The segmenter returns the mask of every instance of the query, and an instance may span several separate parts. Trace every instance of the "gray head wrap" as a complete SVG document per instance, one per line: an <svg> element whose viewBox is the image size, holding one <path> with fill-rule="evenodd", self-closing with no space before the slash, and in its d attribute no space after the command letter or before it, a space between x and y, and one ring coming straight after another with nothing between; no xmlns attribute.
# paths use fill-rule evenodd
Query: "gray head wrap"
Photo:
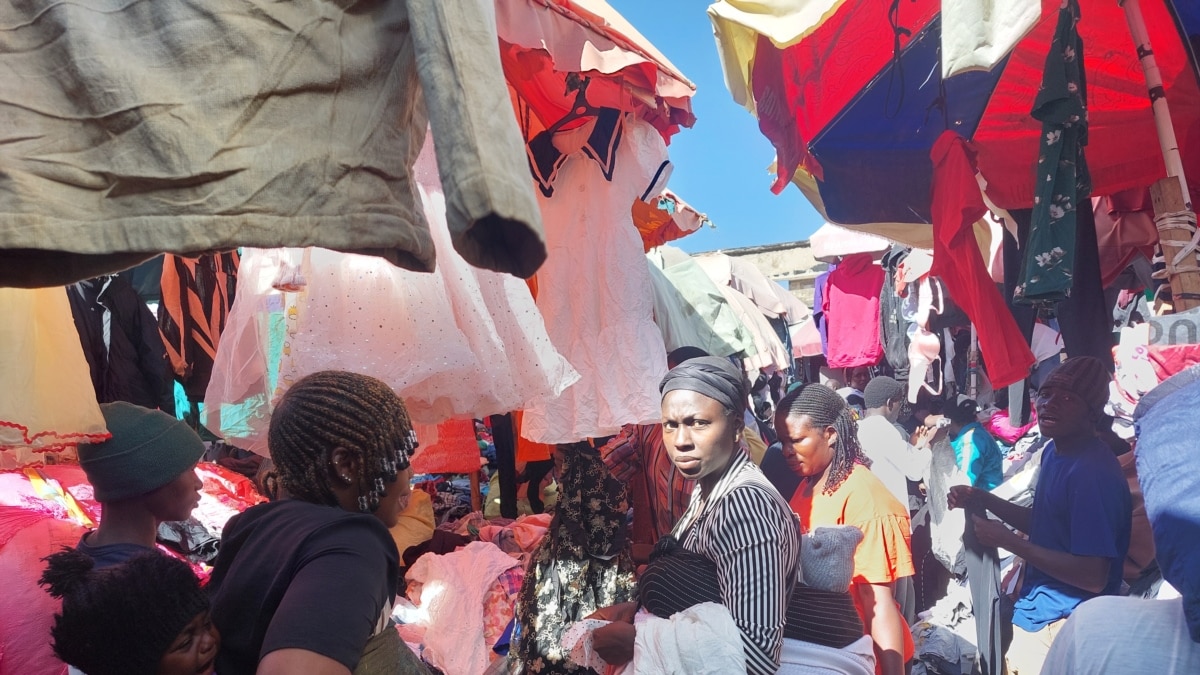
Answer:
<svg viewBox="0 0 1200 675"><path fill-rule="evenodd" d="M726 408L733 411L739 418L745 411L747 394L745 380L740 370L725 358L707 356L690 359L669 371L660 384L660 393L664 396L671 391L680 390L693 391L718 401Z"/></svg>

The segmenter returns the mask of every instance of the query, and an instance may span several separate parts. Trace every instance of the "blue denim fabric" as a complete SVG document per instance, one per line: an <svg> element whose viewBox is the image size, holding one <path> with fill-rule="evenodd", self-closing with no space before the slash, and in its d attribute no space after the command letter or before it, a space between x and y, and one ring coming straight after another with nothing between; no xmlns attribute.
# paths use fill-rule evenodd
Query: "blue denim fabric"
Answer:
<svg viewBox="0 0 1200 675"><path fill-rule="evenodd" d="M1200 408L1200 366L1194 366L1168 380L1144 397L1134 415L1138 438L1136 462L1148 516L1153 530L1158 562L1164 578L1182 594L1186 621L1193 641L1200 642L1200 448L1197 444L1200 428L1196 413Z"/></svg>

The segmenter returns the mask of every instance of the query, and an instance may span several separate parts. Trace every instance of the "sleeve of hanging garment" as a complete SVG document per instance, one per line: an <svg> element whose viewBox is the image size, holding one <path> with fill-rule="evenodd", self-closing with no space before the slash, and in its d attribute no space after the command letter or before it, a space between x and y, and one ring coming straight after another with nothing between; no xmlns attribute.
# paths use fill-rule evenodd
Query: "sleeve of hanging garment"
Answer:
<svg viewBox="0 0 1200 675"><path fill-rule="evenodd" d="M539 208L533 190L522 136L512 106L500 60L494 6L491 0L408 0L417 69L426 102L440 174L446 196L447 218L455 248L471 265L530 278L547 256Z"/></svg>

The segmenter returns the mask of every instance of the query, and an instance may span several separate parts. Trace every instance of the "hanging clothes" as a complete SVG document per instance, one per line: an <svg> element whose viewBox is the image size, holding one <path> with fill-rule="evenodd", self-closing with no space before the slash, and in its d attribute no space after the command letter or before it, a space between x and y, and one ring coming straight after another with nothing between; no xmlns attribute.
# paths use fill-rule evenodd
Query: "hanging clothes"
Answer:
<svg viewBox="0 0 1200 675"><path fill-rule="evenodd" d="M449 240L470 265L529 277L546 257L539 216L499 56L494 4L491 0L409 0L369 3L214 0L203 3L4 5L0 17L0 75L7 139L2 154L8 183L0 199L0 284L47 285L66 283L129 267L162 251L191 254L238 247L317 246L376 255L411 270L433 271L435 247L411 184L410 171L430 124L437 142L448 204Z"/></svg>
<svg viewBox="0 0 1200 675"><path fill-rule="evenodd" d="M1102 286L1107 289L1114 285L1121 273L1140 256L1148 261L1153 259L1155 249L1159 240L1149 190L1143 188L1123 191L1110 196L1092 198L1092 205L1097 234L1102 276Z"/></svg>
<svg viewBox="0 0 1200 675"><path fill-rule="evenodd" d="M825 272L819 275L815 280L814 285L813 318L821 340L822 354L828 354L828 318L825 313L825 299L828 287L828 278L837 268L837 264L830 264Z"/></svg>
<svg viewBox="0 0 1200 675"><path fill-rule="evenodd" d="M671 286L682 312L689 317L693 317L706 328L693 338L695 342L684 342L682 337L674 340L664 337L668 351L681 346L696 346L715 356L731 356L742 352L752 355L757 351L748 330L736 316L735 312L718 288L694 259L679 249L669 246L661 246L647 254L652 266L658 268Z"/></svg>
<svg viewBox="0 0 1200 675"><path fill-rule="evenodd" d="M1064 344L1068 357L1083 356L1092 356L1107 364L1111 370L1113 362L1112 349L1113 345L1112 320L1113 305L1107 304L1101 278L1101 270L1094 216L1092 209L1085 208L1078 211L1075 227L1076 253L1072 294L1057 304L1056 311Z"/></svg>
<svg viewBox="0 0 1200 675"><path fill-rule="evenodd" d="M88 363L97 400L101 403L124 401L152 409L159 409L173 415L175 411L173 388L167 356L154 316L126 279L120 276L107 276L76 283L69 288L68 295L75 325Z"/></svg>
<svg viewBox="0 0 1200 675"><path fill-rule="evenodd" d="M563 443L616 434L625 424L657 422L661 417L658 383L666 371L666 351L661 333L653 322L654 299L642 243L632 219L632 202L660 193L669 167L665 142L652 125L630 115L623 119L623 132L611 181L606 179L601 166L578 147L591 132L587 126L557 135L556 140L570 155L558 170L553 197L539 196L549 256L538 274L537 304L551 340L580 375L579 381L556 397L546 397L525 408L522 436L541 443Z"/></svg>
<svg viewBox="0 0 1200 675"><path fill-rule="evenodd" d="M826 357L831 368L844 368L876 365L884 355L880 336L880 297L885 275L882 267L875 264L870 254L856 254L844 258L828 278L828 286L822 300L828 333Z"/></svg>
<svg viewBox="0 0 1200 675"><path fill-rule="evenodd" d="M1012 624L1002 615L1002 583L998 553L995 548L983 546L977 539L973 520L967 519L962 539L965 556L966 574L972 601L972 609L976 626L976 643L978 650L981 675L1000 675L1004 670L1004 645L1012 640ZM981 509L971 509L966 514L972 518L976 516L986 519L988 515Z"/></svg>
<svg viewBox="0 0 1200 675"><path fill-rule="evenodd" d="M561 495L547 534L531 557L516 606L515 616L521 630L515 649L523 673L590 673L590 669L571 662L561 643L561 637L571 624L604 607L637 599L635 567L629 552L626 522L629 503L626 486L609 473L598 453L584 443L562 447Z"/></svg>
<svg viewBox="0 0 1200 675"><path fill-rule="evenodd" d="M910 249L896 244L881 260L885 275L880 295L880 332L886 360L895 373L895 378L902 381L907 378L909 368L908 351L909 342L907 332L908 324L903 315L902 306L905 300L899 295L897 281L900 266L909 255Z"/></svg>
<svg viewBox="0 0 1200 675"><path fill-rule="evenodd" d="M202 418L211 429L214 422L243 448L266 454L265 433L273 399L302 376L325 369L343 369L379 377L404 398L414 422L436 424L449 418L495 414L523 408L536 399L557 395L579 377L552 344L526 283L507 275L473 268L449 245L450 234L445 217L447 206L438 178L433 143L428 141L412 171L438 253L437 271L429 275L397 268L376 257L339 253L325 249L244 250L238 278L237 299L229 315L206 396Z"/></svg>
<svg viewBox="0 0 1200 675"><path fill-rule="evenodd" d="M952 132L944 132L931 151L934 168L933 203L935 247L932 272L944 282L951 296L977 327L980 348L992 387L1002 387L1025 378L1034 360L1026 339L1021 333L989 275L975 241L973 226L986 212L975 176L973 153L963 139Z"/></svg>
<svg viewBox="0 0 1200 675"><path fill-rule="evenodd" d="M0 324L0 449L27 448L42 451L55 451L81 443L99 443L109 438L78 336L74 326L66 293L63 288L25 289L0 288L0 312L5 318Z"/></svg>
<svg viewBox="0 0 1200 675"><path fill-rule="evenodd" d="M1030 211L1017 212L1010 210L1007 215L1011 226L1015 233L1006 228L1002 231L1004 251L1004 298L1006 306L1013 317L1025 341L1032 346L1033 329L1037 314L1036 308L1015 302L1014 292L1018 283L1022 261L1019 242L1028 240ZM1008 415L1010 424L1014 426L1024 426L1030 419L1032 412L1032 405L1030 399L1030 379L1026 377L1008 385Z"/></svg>
<svg viewBox="0 0 1200 675"><path fill-rule="evenodd" d="M164 254L160 286L163 300L158 309L158 325L175 377L182 385L189 400L201 404L210 378L220 338L235 297L236 279L240 255L235 251L225 253L206 254L197 258L188 258L171 254Z"/></svg>
<svg viewBox="0 0 1200 675"><path fill-rule="evenodd" d="M1042 84L1035 101L1032 116L1042 122L1041 150L1037 167L1033 219L1019 283L1015 290L1016 300L1029 304L1041 304L1058 302L1069 296L1072 290L1076 251L1075 224L1079 212L1091 212L1089 198L1092 185L1083 150L1088 140L1086 80L1083 59L1083 45L1076 29L1080 16L1078 0L1065 0L1060 10L1055 34L1046 61Z"/></svg>
<svg viewBox="0 0 1200 675"><path fill-rule="evenodd" d="M744 369L751 378L756 378L761 370L770 373L781 370L786 370L792 363L791 355L782 344L770 322L753 301L732 288L727 286L719 286L719 290L734 309L735 314L748 331L755 344L754 353L746 353L743 362Z"/></svg>

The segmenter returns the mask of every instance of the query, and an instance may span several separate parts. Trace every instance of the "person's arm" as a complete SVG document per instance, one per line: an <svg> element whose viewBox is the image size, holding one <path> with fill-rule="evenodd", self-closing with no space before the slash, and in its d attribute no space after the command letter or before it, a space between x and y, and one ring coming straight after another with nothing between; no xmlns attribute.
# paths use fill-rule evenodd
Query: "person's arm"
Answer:
<svg viewBox="0 0 1200 675"><path fill-rule="evenodd" d="M633 624L620 621L615 621L592 631L593 648L596 654L608 664L612 666L622 666L633 660L636 637L636 628Z"/></svg>
<svg viewBox="0 0 1200 675"><path fill-rule="evenodd" d="M613 476L625 483L629 483L637 472L642 470L643 453L639 425L625 425L620 432L598 451L603 462Z"/></svg>
<svg viewBox="0 0 1200 675"><path fill-rule="evenodd" d="M930 446L939 430L922 427L915 432L908 442L902 438L897 448L902 454L901 464L907 479L916 482L921 482L927 473L932 460L932 453Z"/></svg>
<svg viewBox="0 0 1200 675"><path fill-rule="evenodd" d="M351 671L340 663L328 657L309 651L301 649L283 649L269 653L260 662L255 675L291 675L295 673L304 673L308 675L351 675Z"/></svg>
<svg viewBox="0 0 1200 675"><path fill-rule="evenodd" d="M904 632L907 628L894 599L894 584L878 584L856 583L853 588L858 597L859 604L863 609L865 626L875 645L876 653L883 675L904 675Z"/></svg>
<svg viewBox="0 0 1200 675"><path fill-rule="evenodd" d="M984 490L968 486L952 486L948 495L948 505L950 509L959 508L986 509L994 514L1004 522L1019 531L1026 533L1030 532L1032 516L1032 508L1018 506Z"/></svg>
<svg viewBox="0 0 1200 675"><path fill-rule="evenodd" d="M1101 593L1107 585L1112 561L1108 558L1078 555L1049 549L1036 545L1012 532L997 522L974 516L973 520L977 537L982 545L1003 548L1012 552L1049 576L1092 593Z"/></svg>

